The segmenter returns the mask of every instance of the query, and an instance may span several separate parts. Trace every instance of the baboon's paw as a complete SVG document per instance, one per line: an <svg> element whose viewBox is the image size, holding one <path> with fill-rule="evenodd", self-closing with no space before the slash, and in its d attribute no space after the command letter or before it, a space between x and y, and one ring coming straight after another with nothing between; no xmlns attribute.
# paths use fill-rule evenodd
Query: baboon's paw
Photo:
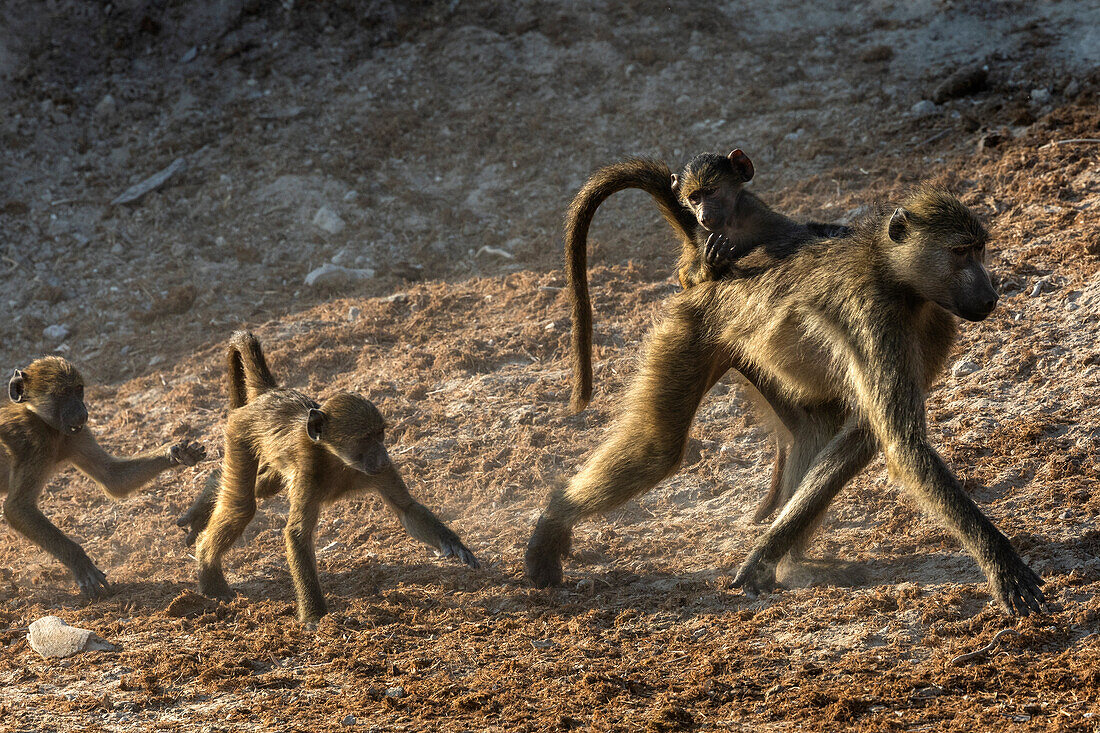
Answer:
<svg viewBox="0 0 1100 733"><path fill-rule="evenodd" d="M545 555L536 555L529 550L525 558L526 574L536 588L545 588L560 585L563 580L563 574L561 562L558 558Z"/></svg>
<svg viewBox="0 0 1100 733"><path fill-rule="evenodd" d="M206 454L206 448L201 443L184 441L171 447L169 452L171 460L174 464L186 466L193 466L205 458Z"/></svg>
<svg viewBox="0 0 1100 733"><path fill-rule="evenodd" d="M562 584L563 576L561 558L569 551L571 532L542 516L539 521L530 539L525 556L526 575L536 587L541 588Z"/></svg>
<svg viewBox="0 0 1100 733"><path fill-rule="evenodd" d="M469 549L460 541L456 539L450 540L445 539L441 543L439 553L445 557L454 557L470 567L475 569L480 568L480 563Z"/></svg>
<svg viewBox="0 0 1100 733"><path fill-rule="evenodd" d="M776 564L766 560L754 553L747 558L740 568L733 582L733 587L741 587L747 597L756 598L760 593L772 591L776 586Z"/></svg>
<svg viewBox="0 0 1100 733"><path fill-rule="evenodd" d="M112 590L106 579L106 575L87 558L83 558L73 570L74 578L83 596L87 598L99 598L110 594Z"/></svg>
<svg viewBox="0 0 1100 733"><path fill-rule="evenodd" d="M228 602L234 598L236 594L223 578L213 578L205 580L199 584L199 592L203 595L219 600Z"/></svg>
<svg viewBox="0 0 1100 733"><path fill-rule="evenodd" d="M1040 586L1044 583L1040 577L1017 557L1009 566L1000 569L991 576L990 581L994 598L1006 613L1013 616L1029 616L1032 612L1039 613L1045 611L1046 601Z"/></svg>

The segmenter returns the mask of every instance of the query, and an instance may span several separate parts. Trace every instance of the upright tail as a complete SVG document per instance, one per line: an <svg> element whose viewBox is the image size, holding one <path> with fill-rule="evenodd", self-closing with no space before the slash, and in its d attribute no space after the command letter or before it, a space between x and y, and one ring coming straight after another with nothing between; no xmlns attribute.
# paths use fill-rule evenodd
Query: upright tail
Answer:
<svg viewBox="0 0 1100 733"><path fill-rule="evenodd" d="M571 408L575 413L584 410L591 398L593 386L591 346L592 342L592 311L587 278L587 236L590 224L599 205L614 193L630 188L642 189L654 199L663 216L684 242L690 243L697 224L691 212L681 205L671 185L671 170L663 163L649 158L632 158L600 168L586 182L571 203L565 225L565 256L572 303L572 319L573 381Z"/></svg>
<svg viewBox="0 0 1100 733"><path fill-rule="evenodd" d="M229 382L229 403L230 409L241 407L260 395L278 386L268 367L259 342L251 332L241 330L234 333L227 351L227 367Z"/></svg>

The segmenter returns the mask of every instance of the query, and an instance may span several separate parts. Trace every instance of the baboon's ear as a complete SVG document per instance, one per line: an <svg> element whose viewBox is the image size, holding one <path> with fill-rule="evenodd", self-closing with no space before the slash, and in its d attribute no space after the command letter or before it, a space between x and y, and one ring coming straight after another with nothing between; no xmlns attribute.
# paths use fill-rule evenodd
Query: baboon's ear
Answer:
<svg viewBox="0 0 1100 733"><path fill-rule="evenodd" d="M734 168L741 176L744 182L750 181L754 175L754 167L751 161L745 153L739 149L734 149L727 156Z"/></svg>
<svg viewBox="0 0 1100 733"><path fill-rule="evenodd" d="M315 408L311 408L308 414L307 423L307 433L310 439L315 442L321 439L327 420L327 416L320 410Z"/></svg>
<svg viewBox="0 0 1100 733"><path fill-rule="evenodd" d="M9 382L9 396L12 402L19 403L23 401L25 397L25 383L23 371L15 370Z"/></svg>
<svg viewBox="0 0 1100 733"><path fill-rule="evenodd" d="M678 193L678 191L680 184L679 176L674 172L671 176L671 187L674 192Z"/></svg>
<svg viewBox="0 0 1100 733"><path fill-rule="evenodd" d="M900 243L903 239L907 231L909 223L908 217L908 213L903 207L898 207L891 216L888 228L888 234L891 240Z"/></svg>

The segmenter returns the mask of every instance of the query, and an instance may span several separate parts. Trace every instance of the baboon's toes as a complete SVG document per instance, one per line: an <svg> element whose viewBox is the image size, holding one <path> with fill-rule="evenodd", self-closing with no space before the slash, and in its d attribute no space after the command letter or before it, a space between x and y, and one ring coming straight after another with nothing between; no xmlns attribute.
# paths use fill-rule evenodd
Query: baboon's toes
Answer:
<svg viewBox="0 0 1100 733"><path fill-rule="evenodd" d="M100 598L110 594L112 590L103 572L90 563L85 567L74 573L76 581L82 595L90 599Z"/></svg>
<svg viewBox="0 0 1100 733"><path fill-rule="evenodd" d="M1006 613L1013 616L1028 616L1032 613L1041 613L1045 610L1046 600L1040 587L1043 583L1041 578L1025 565L1021 564L1013 571L1006 571L998 574L994 581L994 596Z"/></svg>
<svg viewBox="0 0 1100 733"><path fill-rule="evenodd" d="M545 517L541 517L529 542L525 557L526 575L536 587L543 588L561 584L563 577L561 559L569 550L570 540L570 531L549 520Z"/></svg>
<svg viewBox="0 0 1100 733"><path fill-rule="evenodd" d="M526 574L536 588L544 588L561 584L563 580L563 575L561 563L557 558L544 555L534 557L530 551L526 555Z"/></svg>
<svg viewBox="0 0 1100 733"><path fill-rule="evenodd" d="M750 598L756 598L760 593L772 591L776 586L776 565L751 554L742 565L733 581L733 586L742 588L743 592Z"/></svg>

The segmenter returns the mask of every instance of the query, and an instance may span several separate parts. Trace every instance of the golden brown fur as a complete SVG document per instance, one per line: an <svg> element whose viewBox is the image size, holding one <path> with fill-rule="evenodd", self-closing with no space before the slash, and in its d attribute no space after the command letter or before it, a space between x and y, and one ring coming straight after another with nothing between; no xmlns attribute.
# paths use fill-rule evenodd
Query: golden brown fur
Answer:
<svg viewBox="0 0 1100 733"><path fill-rule="evenodd" d="M678 276L683 289L732 274L759 270L793 252L803 243L820 236L842 236L851 232L847 227L813 222L801 225L778 213L742 187L755 173L751 162L739 149L726 156L702 154L691 159L677 176L662 162L645 158L632 158L597 169L573 199L565 224L565 253L572 306L573 387L570 408L575 412L585 409L592 396L592 310L587 281L587 233L598 206L613 193L630 188L639 188L651 196L681 242ZM742 385L776 434L776 449L770 489L754 514L754 521L762 521L780 505L789 441L789 430L750 384ZM745 269L735 266L735 262L759 247L764 253L745 263Z"/></svg>
<svg viewBox="0 0 1100 733"><path fill-rule="evenodd" d="M89 596L102 595L110 590L105 574L96 567L81 547L50 522L39 510L37 504L42 488L57 470L70 464L95 481L106 493L115 498L125 497L143 486L164 470L181 465L192 466L205 456L205 449L197 443L185 442L159 448L132 458L118 458L105 453L86 426L87 412L83 399L84 382L76 368L65 359L50 356L37 359L24 369L16 371L9 382L9 401L0 408L0 494L6 494L4 514L10 526L61 561L72 573L82 593Z"/></svg>
<svg viewBox="0 0 1100 733"><path fill-rule="evenodd" d="M372 489L378 492L412 536L436 548L444 556L454 556L472 567L479 567L475 558L454 533L411 496L383 446L385 422L373 404L357 395L341 391L320 405L297 390L276 387L257 339L248 332L239 332L232 338L228 352L230 409L222 469L178 523L190 526L190 537L198 536L199 589L205 594L227 599L233 595L221 570L221 558L255 515L256 500L288 488L290 509L284 534L288 559L297 597L299 619L314 622L327 612L316 569L314 533L321 505L337 500L349 492Z"/></svg>
<svg viewBox="0 0 1100 733"><path fill-rule="evenodd" d="M702 283L670 299L664 318L647 338L638 372L622 401L622 409L608 436L564 490L554 493L528 545L527 573L538 586L561 582L561 556L568 550L572 525L588 515L606 511L647 490L678 468L699 401L726 369L737 368L792 422L793 445L785 479L798 488L740 568L735 583L751 594L772 587L778 562L801 551L835 495L882 449L893 477L901 480L918 502L951 530L987 574L995 598L1008 612L1025 614L1042 609L1041 580L1021 560L1008 541L977 508L928 441L924 405L927 390L943 368L956 334L956 317L982 321L997 300L982 261L987 234L973 214L949 194L926 186L913 193L896 212L872 217L850 237L805 243L797 252L749 277Z"/></svg>

